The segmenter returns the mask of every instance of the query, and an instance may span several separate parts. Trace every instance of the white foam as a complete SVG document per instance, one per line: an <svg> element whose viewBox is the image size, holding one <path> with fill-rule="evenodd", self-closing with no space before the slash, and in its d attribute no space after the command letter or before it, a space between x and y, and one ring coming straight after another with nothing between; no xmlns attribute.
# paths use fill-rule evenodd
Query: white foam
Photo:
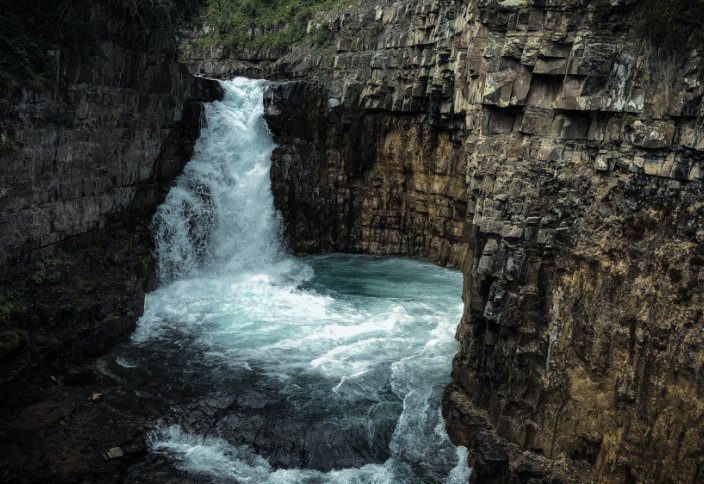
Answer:
<svg viewBox="0 0 704 484"><path fill-rule="evenodd" d="M456 446L457 464L450 472L446 480L446 484L466 484L470 478L472 469L469 467L468 462L469 452L467 448L462 446Z"/></svg>
<svg viewBox="0 0 704 484"><path fill-rule="evenodd" d="M203 475L226 482L283 484L290 483L312 482L330 484L348 484L355 483L384 484L399 483L399 476L410 473L408 468L390 459L382 464L370 464L357 468L334 470L327 473L313 470L289 469L274 469L262 458L245 446L234 446L219 437L202 437L184 432L177 424L168 427L155 429L148 437L148 445L151 451L175 457L177 467L190 473Z"/></svg>

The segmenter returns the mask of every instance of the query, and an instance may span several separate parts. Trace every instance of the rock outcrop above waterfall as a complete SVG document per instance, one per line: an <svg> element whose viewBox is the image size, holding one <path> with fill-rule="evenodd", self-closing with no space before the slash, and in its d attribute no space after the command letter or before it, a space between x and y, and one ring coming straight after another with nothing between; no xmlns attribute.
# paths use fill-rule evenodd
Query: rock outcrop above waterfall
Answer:
<svg viewBox="0 0 704 484"><path fill-rule="evenodd" d="M334 42L325 48L297 45L288 49L190 50L185 59L194 70L220 76L243 74L301 80L274 85L267 96L267 118L278 143L272 173L276 202L286 221L291 246L298 251L345 250L420 256L463 268L465 312L456 334L460 345L443 408L452 439L469 447L477 481L552 479L695 482L704 479L703 373L704 365L703 279L704 213L702 198L704 60L701 49L683 45L680 58L658 58L631 23L640 1L449 1L413 0L359 5L314 19L330 31ZM588 468L574 474L576 462Z"/></svg>

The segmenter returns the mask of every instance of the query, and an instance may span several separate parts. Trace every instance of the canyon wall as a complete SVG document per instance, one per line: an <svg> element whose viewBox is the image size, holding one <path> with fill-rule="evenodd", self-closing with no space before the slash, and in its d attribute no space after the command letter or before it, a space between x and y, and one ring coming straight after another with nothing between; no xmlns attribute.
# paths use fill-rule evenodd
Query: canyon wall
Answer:
<svg viewBox="0 0 704 484"><path fill-rule="evenodd" d="M299 81L276 83L266 96L267 118L278 143L272 173L276 202L284 216L291 247L300 252L339 250L412 255L463 268L465 312L457 332L459 347L443 410L452 440L470 448L475 481L560 480L622 482L699 482L704 480L704 395L704 341L702 288L704 256L704 210L701 181L704 156L703 51L682 45L682 57L667 59L660 56L632 28L641 1L588 2L583 0L473 1L414 0L405 2L365 3L316 16L309 26L327 28L333 40L329 46L296 45L289 48L189 49L184 59L194 71L225 77L237 74Z"/></svg>
<svg viewBox="0 0 704 484"><path fill-rule="evenodd" d="M199 130L201 101L219 97L218 83L193 77L176 59L175 42L167 36L151 33L128 17L120 16L103 1L80 13L94 35L86 38L93 43L92 53L70 47L52 53L57 66L53 89L37 92L23 89L0 93L9 101L0 111L0 134L2 138L0 173L0 381L1 388L51 356L79 357L100 352L107 342L133 328L142 311L144 296L152 275L148 221L172 180L188 160ZM7 390L2 399L13 397Z"/></svg>
<svg viewBox="0 0 704 484"><path fill-rule="evenodd" d="M469 246L469 226L466 222L466 188L464 169L457 152L456 130L439 130L420 117L400 117L390 113L368 113L363 110L329 109L329 100L323 92L308 84L296 82L271 86L265 98L267 121L279 146L273 154L271 176L276 205L286 221L287 239L292 249L298 252L340 251L405 255L432 259L444 265L458 266L466 257Z"/></svg>

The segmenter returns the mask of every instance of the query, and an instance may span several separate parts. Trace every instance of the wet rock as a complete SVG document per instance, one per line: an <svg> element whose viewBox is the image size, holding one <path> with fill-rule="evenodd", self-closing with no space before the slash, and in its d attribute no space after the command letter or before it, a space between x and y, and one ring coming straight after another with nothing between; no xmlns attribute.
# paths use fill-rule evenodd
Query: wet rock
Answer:
<svg viewBox="0 0 704 484"><path fill-rule="evenodd" d="M105 452L104 457L107 460L112 460L122 458L124 454L123 453L122 449L119 447L114 447L109 449Z"/></svg>
<svg viewBox="0 0 704 484"><path fill-rule="evenodd" d="M3 434L0 444L0 482L117 482L125 470L121 464L103 461L101 454L116 442L142 442L142 430L132 433L132 416L142 411L121 400L122 414L113 413L107 405L87 405L84 386L96 380L91 369L72 369L65 374L48 375L43 367L83 360L87 353L101 352L133 327L142 312L145 292L154 286L148 223L171 182L188 160L200 128L201 101L215 99L221 94L215 82L194 77L176 61L174 39L149 32L132 19L121 18L107 2L88 2L85 9L72 9L70 21L92 32L91 45L63 50L57 57L56 82L46 91L2 89L3 107L0 111L0 138L11 137L16 149L0 153L0 398Z"/></svg>
<svg viewBox="0 0 704 484"><path fill-rule="evenodd" d="M506 452L498 445L487 440L480 440L473 446L474 458L472 462L473 473L476 473L476 483L495 482L497 478L503 475L509 463L509 458Z"/></svg>

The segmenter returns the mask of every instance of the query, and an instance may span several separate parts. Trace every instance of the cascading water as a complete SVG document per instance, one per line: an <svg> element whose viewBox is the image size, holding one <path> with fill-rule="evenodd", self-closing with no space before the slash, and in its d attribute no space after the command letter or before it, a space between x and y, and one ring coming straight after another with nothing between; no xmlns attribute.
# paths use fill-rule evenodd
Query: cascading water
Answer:
<svg viewBox="0 0 704 484"><path fill-rule="evenodd" d="M206 124L195 147L194 155L158 210L153 225L157 249L159 275L162 281L168 281L196 273L237 273L256 268L266 267L281 258L278 215L274 209L269 176L271 154L275 146L263 121L262 82L240 79L223 85L225 94L222 102L211 103L205 107Z"/></svg>
<svg viewBox="0 0 704 484"><path fill-rule="evenodd" d="M279 222L273 203L269 181L270 156L274 145L261 116L264 82L238 79L223 83L225 98L206 107L207 126L203 130L192 159L154 218L161 288L147 297L145 313L130 343L123 346L104 367L104 374L130 384L136 397L160 419L148 437L150 454L131 469L127 481L158 480L180 475L218 482L466 482L469 475L466 450L450 445L440 413L440 395L449 378L454 328L461 314L459 273L413 260L343 255L333 255L294 259L280 249Z"/></svg>

